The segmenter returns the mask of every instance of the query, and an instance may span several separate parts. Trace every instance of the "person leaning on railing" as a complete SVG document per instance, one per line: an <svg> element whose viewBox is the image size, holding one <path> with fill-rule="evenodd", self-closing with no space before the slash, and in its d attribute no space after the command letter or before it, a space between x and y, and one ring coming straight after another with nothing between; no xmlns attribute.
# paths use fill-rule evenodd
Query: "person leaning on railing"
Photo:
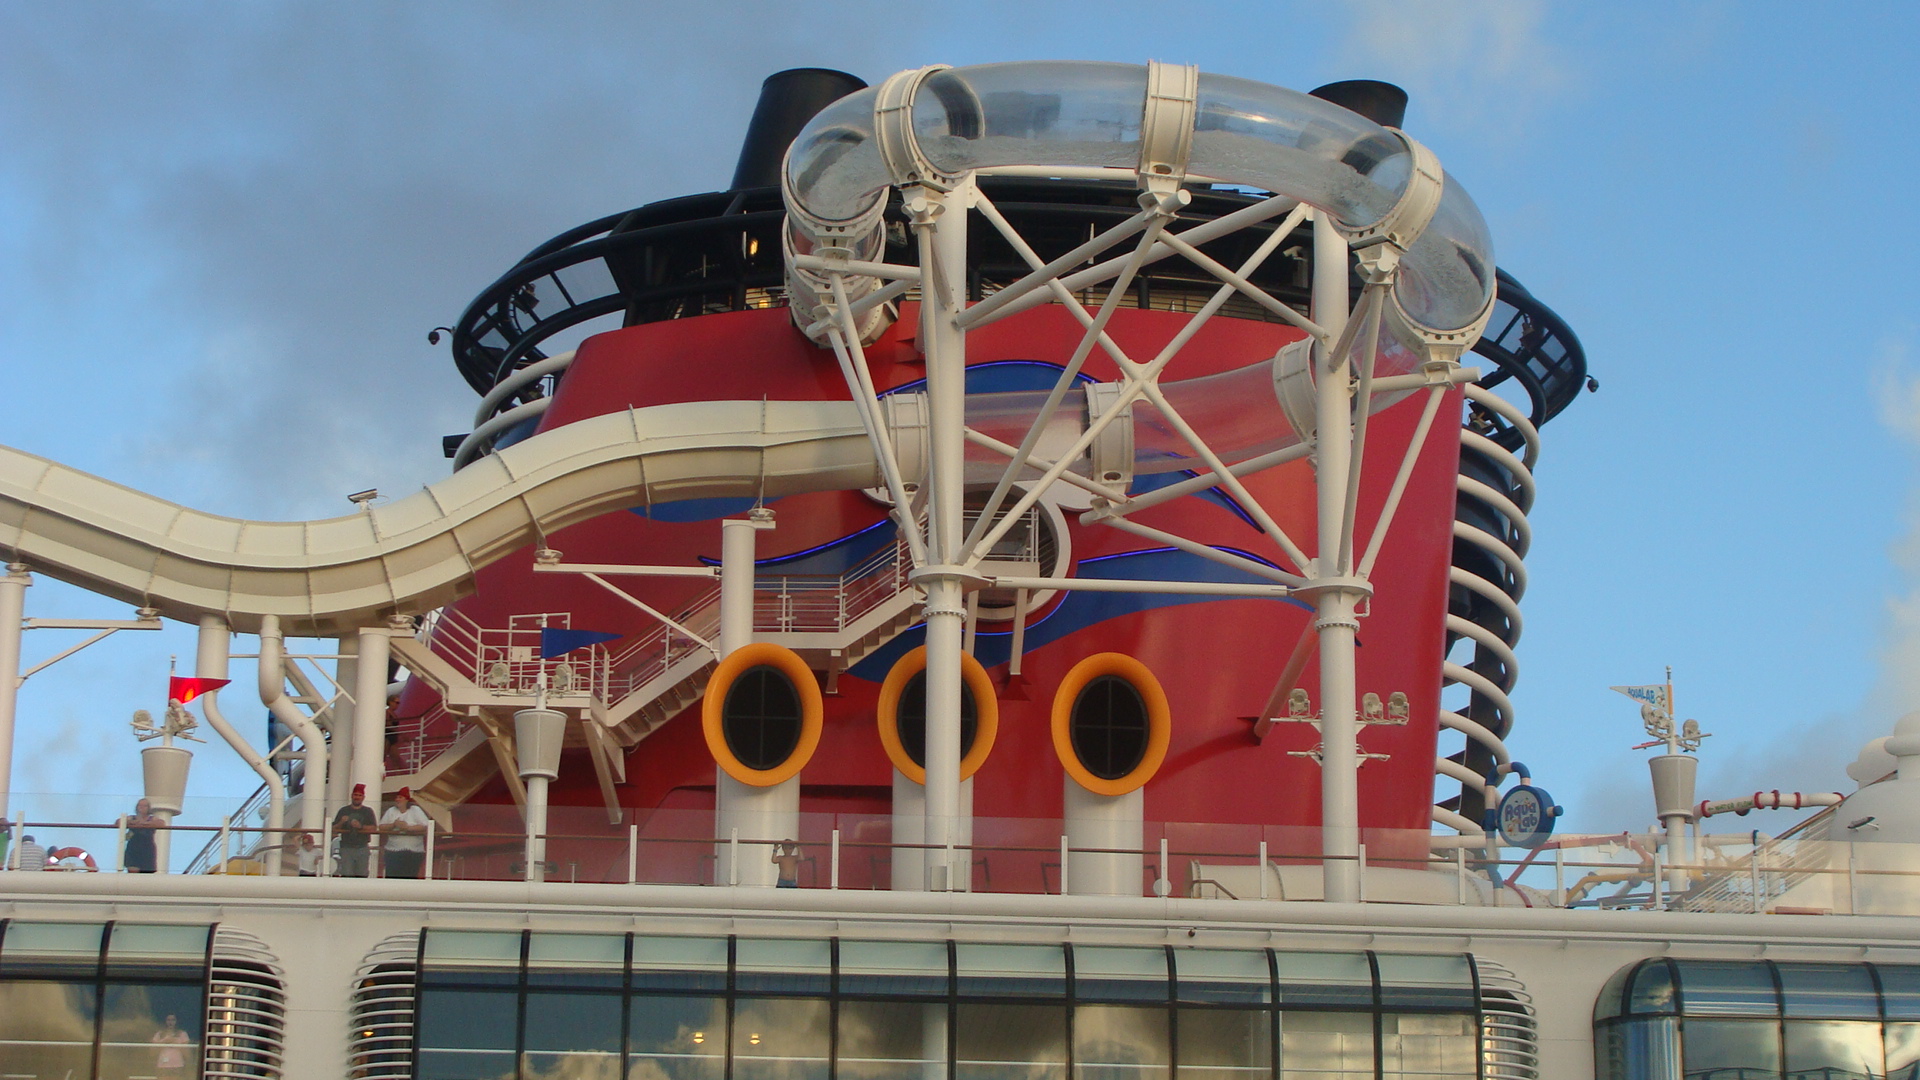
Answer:
<svg viewBox="0 0 1920 1080"><path fill-rule="evenodd" d="M126 840L122 858L122 868L129 873L157 873L156 829L165 828L166 820L153 813L149 799L142 798L137 801L134 814L125 818Z"/></svg>
<svg viewBox="0 0 1920 1080"><path fill-rule="evenodd" d="M396 792L394 804L388 808L382 819L380 832L386 835L384 863L385 876L391 878L420 878L425 854L424 838L429 826L428 816L412 801L410 789L403 787Z"/></svg>

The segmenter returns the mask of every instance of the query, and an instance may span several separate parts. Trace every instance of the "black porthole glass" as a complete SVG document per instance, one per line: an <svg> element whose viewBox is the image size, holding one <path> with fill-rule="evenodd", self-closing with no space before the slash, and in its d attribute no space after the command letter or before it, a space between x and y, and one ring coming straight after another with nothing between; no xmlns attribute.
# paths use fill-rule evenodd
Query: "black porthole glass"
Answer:
<svg viewBox="0 0 1920 1080"><path fill-rule="evenodd" d="M1117 675L1099 675L1087 683L1075 698L1069 724L1071 745L1078 760L1089 773L1103 780L1118 780L1134 772L1145 758L1149 740L1149 725L1146 702L1131 681Z"/></svg>
<svg viewBox="0 0 1920 1080"><path fill-rule="evenodd" d="M721 711L722 733L728 749L740 763L750 769L764 771L778 767L789 759L799 744L802 728L802 706L797 688L784 671L769 665L757 665L740 673L728 687Z"/></svg>
<svg viewBox="0 0 1920 1080"><path fill-rule="evenodd" d="M915 765L925 769L927 677L924 669L915 674L903 688L895 709L895 719L898 737L904 752ZM978 726L977 707L971 685L963 679L961 702L961 755L963 759L972 750Z"/></svg>

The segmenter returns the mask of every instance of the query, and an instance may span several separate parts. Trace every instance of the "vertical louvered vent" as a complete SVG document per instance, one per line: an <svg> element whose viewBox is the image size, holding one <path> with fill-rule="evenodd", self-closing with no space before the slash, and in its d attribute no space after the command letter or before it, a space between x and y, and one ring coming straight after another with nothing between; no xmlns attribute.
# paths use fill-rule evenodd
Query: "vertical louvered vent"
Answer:
<svg viewBox="0 0 1920 1080"><path fill-rule="evenodd" d="M269 1078L275 1080L283 1076L285 1017L285 989L283 972L264 943L251 935L222 925L215 930L209 971L203 1077L208 1080Z"/></svg>
<svg viewBox="0 0 1920 1080"><path fill-rule="evenodd" d="M1488 1080L1538 1080L1538 1044L1536 1016L1531 996L1517 977L1497 963L1475 956L1473 960L1476 968L1482 1016L1481 1050L1482 1076Z"/></svg>
<svg viewBox="0 0 1920 1080"><path fill-rule="evenodd" d="M350 1015L349 1075L364 1080L409 1080L413 1076L412 1053L420 936L417 931L388 937L372 950L356 972Z"/></svg>

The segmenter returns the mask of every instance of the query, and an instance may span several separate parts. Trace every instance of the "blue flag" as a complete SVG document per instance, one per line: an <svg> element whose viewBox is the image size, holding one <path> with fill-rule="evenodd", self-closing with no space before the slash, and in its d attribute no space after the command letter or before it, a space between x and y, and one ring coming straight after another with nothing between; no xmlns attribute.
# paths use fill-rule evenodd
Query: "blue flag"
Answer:
<svg viewBox="0 0 1920 1080"><path fill-rule="evenodd" d="M622 634L570 629L542 628L541 633L541 659L552 659L584 647L618 639Z"/></svg>

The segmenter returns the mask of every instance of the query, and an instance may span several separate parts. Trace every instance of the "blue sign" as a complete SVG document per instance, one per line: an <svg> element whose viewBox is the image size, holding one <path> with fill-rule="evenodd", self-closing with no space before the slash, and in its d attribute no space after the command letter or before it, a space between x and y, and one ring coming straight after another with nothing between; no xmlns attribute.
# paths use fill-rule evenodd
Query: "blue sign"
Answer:
<svg viewBox="0 0 1920 1080"><path fill-rule="evenodd" d="M1539 787L1523 784L1507 792L1500 802L1495 815L1495 824L1502 840L1506 845L1531 849L1539 847L1551 836L1555 820L1562 812L1562 808L1554 803L1550 795Z"/></svg>

